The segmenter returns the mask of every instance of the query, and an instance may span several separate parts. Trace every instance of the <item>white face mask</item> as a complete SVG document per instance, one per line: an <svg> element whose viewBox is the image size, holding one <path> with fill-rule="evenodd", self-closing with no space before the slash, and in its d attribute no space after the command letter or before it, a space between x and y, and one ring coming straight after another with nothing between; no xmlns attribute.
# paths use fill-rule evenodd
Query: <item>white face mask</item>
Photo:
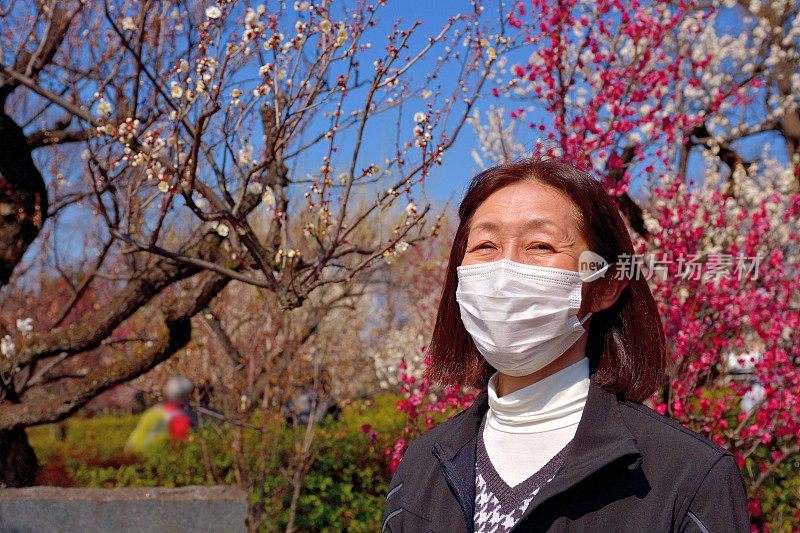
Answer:
<svg viewBox="0 0 800 533"><path fill-rule="evenodd" d="M582 279L578 272L553 268L527 265L504 259L495 262L457 267L458 285L456 296L461 312L461 319L480 352L491 366L503 373L512 376L524 376L542 369L567 351L584 333L583 323L591 316L589 312L581 321L576 316L581 304ZM603 275L607 266L584 279L589 282Z"/></svg>

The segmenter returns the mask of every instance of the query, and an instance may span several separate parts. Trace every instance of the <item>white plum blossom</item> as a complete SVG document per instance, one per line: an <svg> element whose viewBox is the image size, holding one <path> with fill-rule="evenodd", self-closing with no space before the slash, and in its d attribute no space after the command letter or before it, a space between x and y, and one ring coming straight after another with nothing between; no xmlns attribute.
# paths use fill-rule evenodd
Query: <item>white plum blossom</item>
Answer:
<svg viewBox="0 0 800 533"><path fill-rule="evenodd" d="M420 111L415 113L413 118L416 123L421 123L425 121L427 117L427 115L423 112Z"/></svg>
<svg viewBox="0 0 800 533"><path fill-rule="evenodd" d="M342 47L348 38L348 34L344 25L342 23L339 27L337 34L337 39L335 43L336 47Z"/></svg>
<svg viewBox="0 0 800 533"><path fill-rule="evenodd" d="M30 317L23 319L16 319L16 329L24 335L27 335L32 332L33 328L33 319Z"/></svg>
<svg viewBox="0 0 800 533"><path fill-rule="evenodd" d="M233 89L231 92L231 104L234 106L239 107L241 104L240 98L243 93L242 93L241 89L236 88L238 89Z"/></svg>
<svg viewBox="0 0 800 533"><path fill-rule="evenodd" d="M266 186L262 195L262 202L267 208L271 208L276 205L276 199L273 191L271 187Z"/></svg>
<svg viewBox="0 0 800 533"><path fill-rule="evenodd" d="M220 9L216 6L210 6L205 10L205 14L207 18L212 19L216 19L220 18L222 14Z"/></svg>
<svg viewBox="0 0 800 533"><path fill-rule="evenodd" d="M245 24L251 27L253 27L257 25L259 21L259 14L255 11L249 8L248 8L246 12L245 19Z"/></svg>
<svg viewBox="0 0 800 533"><path fill-rule="evenodd" d="M13 357L16 353L16 346L12 339L9 335L5 335L0 341L0 352L7 358Z"/></svg>
<svg viewBox="0 0 800 533"><path fill-rule="evenodd" d="M401 253L401 254L408 250L410 244L404 241L400 241L395 245L395 249L397 253Z"/></svg>
<svg viewBox="0 0 800 533"><path fill-rule="evenodd" d="M98 102L97 108L97 112L98 112L100 116L109 116L113 111L113 107L108 101L102 98Z"/></svg>
<svg viewBox="0 0 800 533"><path fill-rule="evenodd" d="M406 206L405 211L408 217L416 215L418 210L417 205L413 202L411 202Z"/></svg>
<svg viewBox="0 0 800 533"><path fill-rule="evenodd" d="M171 83L171 96L176 99L178 99L182 97L184 92L183 89L180 84L174 81L172 82Z"/></svg>
<svg viewBox="0 0 800 533"><path fill-rule="evenodd" d="M136 23L135 22L132 17L129 16L122 19L122 26L123 30L129 31L133 31L137 29Z"/></svg>
<svg viewBox="0 0 800 533"><path fill-rule="evenodd" d="M253 161L253 146L248 143L238 151L238 157L240 164L245 165L250 165Z"/></svg>
<svg viewBox="0 0 800 533"><path fill-rule="evenodd" d="M263 187L262 183L255 181L254 181L249 184L247 188L247 192L250 194L261 194L263 191Z"/></svg>
<svg viewBox="0 0 800 533"><path fill-rule="evenodd" d="M159 181L158 188L162 193L165 193L169 191L169 183L166 181Z"/></svg>
<svg viewBox="0 0 800 533"><path fill-rule="evenodd" d="M385 250L382 255L385 262L390 265L395 263L397 259L396 255L393 250Z"/></svg>
<svg viewBox="0 0 800 533"><path fill-rule="evenodd" d="M227 225L221 222L217 221L212 221L208 223L208 226L220 236L226 238L229 233L229 229Z"/></svg>

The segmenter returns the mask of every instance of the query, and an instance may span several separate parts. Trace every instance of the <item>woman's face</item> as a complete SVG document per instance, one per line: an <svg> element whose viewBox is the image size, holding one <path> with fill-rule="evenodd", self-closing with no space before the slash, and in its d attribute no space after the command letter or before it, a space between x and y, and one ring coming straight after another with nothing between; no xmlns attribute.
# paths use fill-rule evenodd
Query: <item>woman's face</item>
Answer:
<svg viewBox="0 0 800 533"><path fill-rule="evenodd" d="M471 222L466 250L461 264L465 266L507 259L520 263L577 271L580 253L589 249L578 227L579 214L576 207L568 197L556 189L533 180L511 185L494 192L476 209Z"/></svg>

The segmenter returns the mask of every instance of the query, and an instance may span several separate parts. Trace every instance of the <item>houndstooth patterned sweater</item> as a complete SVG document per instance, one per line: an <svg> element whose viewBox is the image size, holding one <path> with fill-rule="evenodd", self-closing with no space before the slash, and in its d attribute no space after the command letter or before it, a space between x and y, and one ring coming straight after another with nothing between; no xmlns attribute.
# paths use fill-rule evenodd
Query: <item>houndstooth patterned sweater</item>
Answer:
<svg viewBox="0 0 800 533"><path fill-rule="evenodd" d="M544 485L554 479L564 461L565 452L571 446L571 441L537 472L517 485L509 486L496 471L486 451L483 435L485 417L478 434L476 461L476 493L474 523L476 533L502 533L510 531L523 515L530 504Z"/></svg>

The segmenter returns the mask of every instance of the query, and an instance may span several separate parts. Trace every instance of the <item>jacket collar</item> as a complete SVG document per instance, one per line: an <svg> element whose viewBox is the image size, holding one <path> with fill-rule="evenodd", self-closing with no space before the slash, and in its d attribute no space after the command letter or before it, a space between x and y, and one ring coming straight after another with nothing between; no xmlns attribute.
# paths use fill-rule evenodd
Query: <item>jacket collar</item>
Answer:
<svg viewBox="0 0 800 533"><path fill-rule="evenodd" d="M585 406L572 444L565 459L565 468L572 471L590 467L600 459L606 458L610 461L626 455L641 455L632 434L623 419L617 397L596 384L592 378ZM470 407L453 419L450 429L440 435L438 442L444 455L443 459L450 460L468 443L477 435L482 420L488 409L488 395L485 388L476 398Z"/></svg>
<svg viewBox="0 0 800 533"><path fill-rule="evenodd" d="M561 473L556 480L544 486L535 501L528 507L518 523L518 526L543 502L579 483L598 470L623 458L628 459L627 467L634 470L641 462L641 456L635 440L623 419L617 397L597 385L591 380L585 406L571 446L566 451ZM485 389L476 398L471 406L453 419L446 431L442 432L431 451L441 464L444 476L456 499L451 503L463 513L466 529L470 533L474 530L475 471L477 435L488 407L488 394ZM415 498L421 498L424 491L420 491ZM426 505L420 499L416 505Z"/></svg>

